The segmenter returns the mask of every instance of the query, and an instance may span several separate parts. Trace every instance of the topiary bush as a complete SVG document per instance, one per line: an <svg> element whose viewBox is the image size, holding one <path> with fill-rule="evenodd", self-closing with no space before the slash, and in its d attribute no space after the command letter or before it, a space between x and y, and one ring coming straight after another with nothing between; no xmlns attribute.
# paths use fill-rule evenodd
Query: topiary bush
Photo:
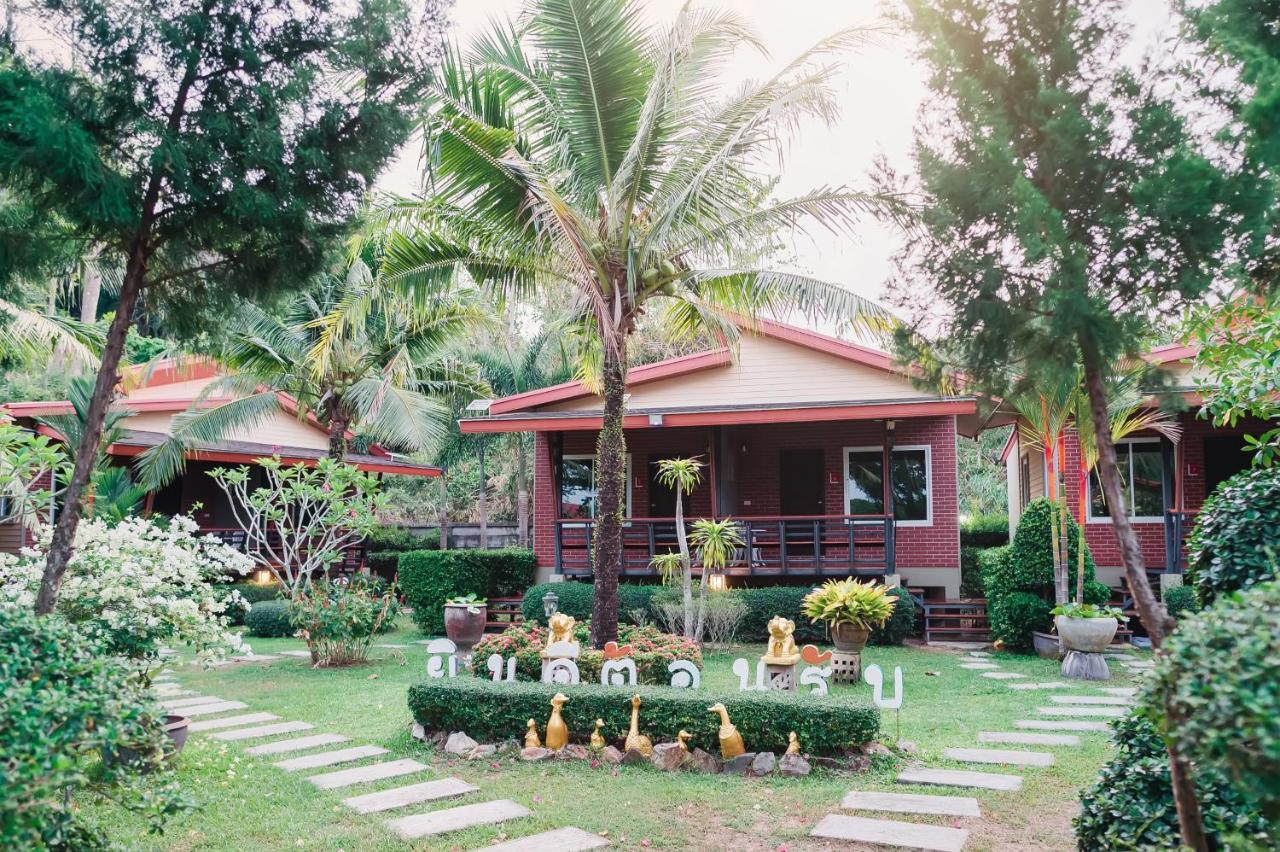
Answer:
<svg viewBox="0 0 1280 852"><path fill-rule="evenodd" d="M702 653L697 643L679 636L665 633L651 626L620 625L618 644L633 646L632 659L636 661L638 682L648 684L668 684L671 676L666 667L676 659L689 660L701 669ZM478 677L491 677L485 664L490 655L496 653L503 657L515 656L517 660L517 679L537 682L541 678L541 653L547 642L547 629L537 624L528 623L507 628L503 633L487 635L473 650L473 673ZM576 624L575 637L583 647L577 662L581 679L585 682L598 683L604 659L603 652L588 647L590 622L585 620Z"/></svg>
<svg viewBox="0 0 1280 852"><path fill-rule="evenodd" d="M250 635L259 638L276 638L293 636L297 629L293 626L289 600L268 600L254 604L245 616L244 621Z"/></svg>
<svg viewBox="0 0 1280 852"><path fill-rule="evenodd" d="M1027 592L1013 592L988 598L987 612L992 638L1003 642L1008 650L1029 651L1033 646L1033 631L1049 632L1052 626L1051 605L1037 595Z"/></svg>
<svg viewBox="0 0 1280 852"><path fill-rule="evenodd" d="M1257 801L1263 814L1280 826L1280 582L1270 582L1218 598L1212 606L1181 621L1157 659L1156 678L1179 721L1176 725L1164 723L1161 714L1154 714L1181 751L1201 767L1210 765L1222 771L1244 794Z"/></svg>
<svg viewBox="0 0 1280 852"><path fill-rule="evenodd" d="M1175 803L1172 796L1168 757L1163 741L1155 725L1139 709L1112 723L1117 752L1101 771L1095 783L1080 793L1081 811L1074 821L1079 852L1115 849L1144 850L1180 849L1181 841ZM1254 841L1259 849L1274 848L1278 838L1270 833L1266 822L1217 769L1202 765L1195 768L1196 789L1211 849L1229 848L1225 841L1233 835L1242 835Z"/></svg>
<svg viewBox="0 0 1280 852"><path fill-rule="evenodd" d="M1029 503L1021 515L1011 546L1007 580L1001 580L1002 591L1021 591L1034 592L1050 602L1054 599L1054 581L1051 550L1050 515L1057 509L1047 499L1039 499ZM1078 552L1078 526L1068 512L1066 533L1068 540L1070 587L1074 590ZM1085 554L1085 574L1086 582L1095 580L1095 565L1086 543Z"/></svg>
<svg viewBox="0 0 1280 852"><path fill-rule="evenodd" d="M914 634L916 619L916 604L907 589L900 587L891 590L889 594L897 598L891 615L884 625L871 631L868 644L882 646L901 645L907 637Z"/></svg>
<svg viewBox="0 0 1280 852"><path fill-rule="evenodd" d="M1162 600L1170 616L1176 619L1180 619L1199 610L1193 586L1182 585L1168 588L1163 592Z"/></svg>
<svg viewBox="0 0 1280 852"><path fill-rule="evenodd" d="M1188 563L1185 581L1194 586L1201 605L1208 606L1219 596L1280 577L1280 465L1267 468L1250 468L1223 482L1205 502L1188 541Z"/></svg>
<svg viewBox="0 0 1280 852"><path fill-rule="evenodd" d="M416 721L429 731L462 731L484 742L522 737L529 717L536 719L540 729L549 711L551 696L562 690L569 698L562 711L572 741L586 742L597 718L603 719L605 740L621 745L629 726L632 694L642 695L638 728L655 742L674 741L679 730L688 730L694 745L715 753L718 747L719 717L706 709L716 702L723 703L749 750L782 752L786 749L788 732L794 730L807 753L832 756L856 745L876 739L879 729L879 710L861 700L841 695L812 696L804 693L689 690L653 686L611 687L585 683L569 687L554 684L494 682L480 678L458 677L426 681L409 688L408 705Z"/></svg>
<svg viewBox="0 0 1280 852"><path fill-rule="evenodd" d="M444 631L443 603L452 597L473 594L482 597L507 596L524 592L532 582L536 569L536 562L532 550L520 548L506 548L495 550L408 551L399 555L399 583L406 602L414 609L414 620L422 631L430 636Z"/></svg>

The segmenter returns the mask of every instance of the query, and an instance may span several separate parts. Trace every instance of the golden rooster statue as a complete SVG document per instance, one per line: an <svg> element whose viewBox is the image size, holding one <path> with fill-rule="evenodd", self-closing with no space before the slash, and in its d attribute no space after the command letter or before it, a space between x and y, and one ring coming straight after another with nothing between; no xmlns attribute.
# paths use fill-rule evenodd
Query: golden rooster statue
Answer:
<svg viewBox="0 0 1280 852"><path fill-rule="evenodd" d="M724 760L729 760L742 754L746 751L743 739L735 726L731 723L725 706L720 702L708 708L708 712L718 713L720 717L719 737L721 756Z"/></svg>
<svg viewBox="0 0 1280 852"><path fill-rule="evenodd" d="M646 757L652 757L653 747L650 738L639 733L638 728L638 712L642 701L638 694L631 699L632 711L629 731L625 741L625 751L636 750Z"/></svg>

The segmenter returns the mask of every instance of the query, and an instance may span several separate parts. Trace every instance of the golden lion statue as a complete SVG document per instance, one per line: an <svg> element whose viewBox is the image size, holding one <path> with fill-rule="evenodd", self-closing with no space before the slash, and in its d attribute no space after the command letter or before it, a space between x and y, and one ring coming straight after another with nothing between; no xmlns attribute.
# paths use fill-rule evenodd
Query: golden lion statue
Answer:
<svg viewBox="0 0 1280 852"><path fill-rule="evenodd" d="M762 659L768 665L794 665L800 660L801 654L794 640L793 635L795 627L794 622L781 616L776 616L768 622L769 637L766 653Z"/></svg>
<svg viewBox="0 0 1280 852"><path fill-rule="evenodd" d="M548 649L559 643L579 644L574 640L574 632L576 625L576 618L564 613L556 613L549 621L549 634L547 644ZM547 657L547 650L542 651L543 658Z"/></svg>

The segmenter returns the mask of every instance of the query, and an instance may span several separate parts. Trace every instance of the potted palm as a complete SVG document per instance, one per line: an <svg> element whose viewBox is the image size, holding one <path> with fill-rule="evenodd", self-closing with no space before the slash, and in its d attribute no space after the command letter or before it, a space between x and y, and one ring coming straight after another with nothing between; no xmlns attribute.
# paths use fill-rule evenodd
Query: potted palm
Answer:
<svg viewBox="0 0 1280 852"><path fill-rule="evenodd" d="M482 638L487 621L487 600L472 593L464 596L456 596L448 599L444 604L444 618L446 635L464 655L469 654L471 650Z"/></svg>
<svg viewBox="0 0 1280 852"><path fill-rule="evenodd" d="M860 653L868 640L871 630L882 626L892 613L897 598L888 594L888 586L862 582L849 578L844 580L832 580L815 589L804 598L801 611L815 623L822 622L828 625L837 650L847 653Z"/></svg>

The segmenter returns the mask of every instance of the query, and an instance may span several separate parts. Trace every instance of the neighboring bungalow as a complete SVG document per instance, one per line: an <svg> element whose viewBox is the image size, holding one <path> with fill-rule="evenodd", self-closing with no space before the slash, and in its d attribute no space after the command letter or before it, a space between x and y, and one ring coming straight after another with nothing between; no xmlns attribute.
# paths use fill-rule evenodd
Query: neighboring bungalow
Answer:
<svg viewBox="0 0 1280 852"><path fill-rule="evenodd" d="M328 432L312 415L299 419L297 405L287 394L279 394L281 408L267 421L248 429L237 429L221 440L199 445L188 452L186 470L166 486L145 496L144 512L168 515L190 513L205 532L217 535L233 545L243 547L244 537L236 525L227 496L207 473L218 466L253 464L260 458L278 456L286 463L312 465L328 454ZM167 361L146 370L136 367L122 387L115 406L130 413L121 423L122 433L105 451L115 464L128 465L133 458L168 438L174 417L194 405L210 407L226 402L228 398L212 395L200 400L200 395L219 375L218 366L211 360ZM440 468L414 463L374 445L365 453L348 453L346 461L364 471L411 476L439 476ZM22 425L61 441L63 437L35 418L73 412L70 401L14 402L0 406L0 412ZM0 525L0 550L14 550L24 538L10 525ZM357 569L363 564L363 548L353 549L342 564L343 571Z"/></svg>
<svg viewBox="0 0 1280 852"><path fill-rule="evenodd" d="M1130 516L1140 541L1148 573L1181 573L1186 564L1185 540L1206 497L1223 481L1250 466L1252 455L1244 451L1243 435L1263 431L1270 427L1261 421L1242 421L1233 427L1216 427L1210 421L1197 416L1200 400L1198 376L1192 363L1197 352L1195 346L1171 345L1151 350L1147 359L1173 373L1172 392L1179 393L1190 408L1177 415L1183 434L1177 444L1151 432L1117 441L1118 461L1127 486ZM1041 450L1023 445L1015 428L1000 457L1007 471L1010 530L1014 530L1021 512L1028 502L1045 496L1046 463ZM1088 483L1085 536L1098 569L1099 580L1119 588L1123 572L1121 557L1095 473ZM1069 474L1078 467L1079 444L1074 430L1065 437L1065 495L1074 517L1078 511L1079 489L1078 477Z"/></svg>
<svg viewBox="0 0 1280 852"><path fill-rule="evenodd" d="M731 517L741 522L746 545L727 571L731 585L810 584L827 577L900 575L902 583L932 599L957 597L960 585L956 447L957 433L972 435L978 429L976 400L922 393L884 352L776 322L762 321L743 331L735 358L726 347L630 369L625 424L629 462L623 578L653 579L652 556L676 549L673 492L656 482L656 462L678 456L698 456L707 464L702 482L686 503L686 518ZM549 576L586 577L592 573L591 545L596 499L593 462L603 400L577 381L491 401L485 416L463 419L460 428L465 432L535 432L534 543L542 580Z"/></svg>

